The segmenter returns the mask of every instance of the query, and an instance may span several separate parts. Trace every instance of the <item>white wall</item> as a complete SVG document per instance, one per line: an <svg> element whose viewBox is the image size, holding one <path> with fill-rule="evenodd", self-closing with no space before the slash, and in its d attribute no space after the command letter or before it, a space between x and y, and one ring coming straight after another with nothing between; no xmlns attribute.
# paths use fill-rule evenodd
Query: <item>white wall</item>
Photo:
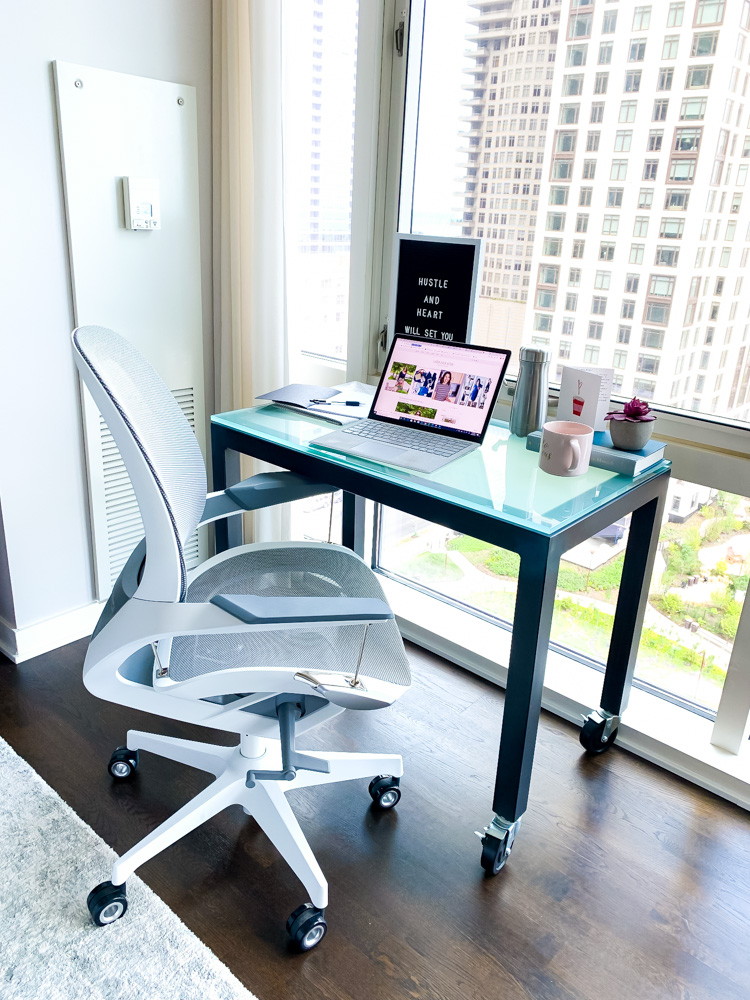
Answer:
<svg viewBox="0 0 750 1000"><path fill-rule="evenodd" d="M211 284L211 0L131 0L126 4L110 4L95 0L30 0L3 6L3 36L13 42L6 46L0 65L0 129L3 151L0 160L0 185L4 202L0 263L2 314L0 350L0 492L4 529L0 534L0 565L7 562L11 586L0 586L0 634L11 626L21 630L91 604L94 597L78 383L69 341L73 318L51 61L55 59L191 85L197 88L201 227L202 294L208 413L212 412Z"/></svg>

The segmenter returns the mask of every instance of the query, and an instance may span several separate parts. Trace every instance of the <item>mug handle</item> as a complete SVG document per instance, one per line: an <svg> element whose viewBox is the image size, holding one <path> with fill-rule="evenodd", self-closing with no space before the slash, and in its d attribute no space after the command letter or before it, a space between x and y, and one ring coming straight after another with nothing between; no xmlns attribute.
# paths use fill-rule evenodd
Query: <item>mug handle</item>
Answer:
<svg viewBox="0 0 750 1000"><path fill-rule="evenodd" d="M579 442L576 438L569 441L572 451L572 455L574 460L573 464L569 465L568 470L570 472L576 472L581 462L581 451Z"/></svg>

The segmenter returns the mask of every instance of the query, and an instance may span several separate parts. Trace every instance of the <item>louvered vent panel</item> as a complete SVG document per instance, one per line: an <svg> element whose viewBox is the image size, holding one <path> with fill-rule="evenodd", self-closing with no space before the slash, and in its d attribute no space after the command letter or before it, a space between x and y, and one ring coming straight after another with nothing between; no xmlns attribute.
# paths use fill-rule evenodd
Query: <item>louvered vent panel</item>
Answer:
<svg viewBox="0 0 750 1000"><path fill-rule="evenodd" d="M99 422L103 471L106 528L109 563L110 583L114 584L129 556L144 534L138 505L126 469L114 440L101 416ZM193 388L173 390L173 394L191 427L195 430L195 404ZM199 562L199 538L196 530L186 542L184 550L187 567L191 568Z"/></svg>

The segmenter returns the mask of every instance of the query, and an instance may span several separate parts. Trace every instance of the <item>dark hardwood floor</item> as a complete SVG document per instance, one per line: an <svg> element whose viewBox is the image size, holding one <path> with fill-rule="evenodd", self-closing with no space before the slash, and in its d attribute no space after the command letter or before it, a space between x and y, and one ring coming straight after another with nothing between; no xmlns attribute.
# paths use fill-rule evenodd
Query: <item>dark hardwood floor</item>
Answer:
<svg viewBox="0 0 750 1000"><path fill-rule="evenodd" d="M479 866L480 843L472 831L487 822L503 701L501 690L410 646L415 685L395 706L382 712L347 712L302 741L303 746L404 753L403 799L395 812L374 813L363 781L290 793L290 799L330 884L329 933L320 948L302 957L287 951L285 918L307 895L257 827L235 806L138 870L139 874L261 1000L380 1000L530 1000L748 1000L750 992L750 817L740 810L617 748L594 760L582 755L574 726L543 714L529 808L508 867L494 879L485 878ZM220 742L221 734L183 726L95 700L81 683L84 641L16 667L0 656L0 733L115 850L123 852L208 782L201 773L146 754L134 782L115 786L104 770L111 751L132 727ZM139 920L131 908L124 920Z"/></svg>

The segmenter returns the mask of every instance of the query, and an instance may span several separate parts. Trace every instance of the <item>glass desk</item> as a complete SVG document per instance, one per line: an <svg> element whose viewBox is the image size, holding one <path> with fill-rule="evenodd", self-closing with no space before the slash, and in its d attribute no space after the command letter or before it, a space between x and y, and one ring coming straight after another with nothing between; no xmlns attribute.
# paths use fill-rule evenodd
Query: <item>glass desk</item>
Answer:
<svg viewBox="0 0 750 1000"><path fill-rule="evenodd" d="M212 416L213 490L220 490L239 481L239 454L246 454L344 491L342 542L364 557L365 500L369 499L518 553L520 564L493 808L495 815L484 831L482 861L485 870L494 874L504 865L526 809L560 557L569 549L628 514L632 515L600 706L587 718L580 737L589 753L601 753L613 743L631 686L671 465L664 460L635 479L592 468L583 476L566 479L549 475L538 468L538 454L527 450L524 441L510 435L506 424L492 421L483 447L427 476L314 447L314 440L333 429L332 424L271 405ZM216 522L216 551L241 542L239 517Z"/></svg>

